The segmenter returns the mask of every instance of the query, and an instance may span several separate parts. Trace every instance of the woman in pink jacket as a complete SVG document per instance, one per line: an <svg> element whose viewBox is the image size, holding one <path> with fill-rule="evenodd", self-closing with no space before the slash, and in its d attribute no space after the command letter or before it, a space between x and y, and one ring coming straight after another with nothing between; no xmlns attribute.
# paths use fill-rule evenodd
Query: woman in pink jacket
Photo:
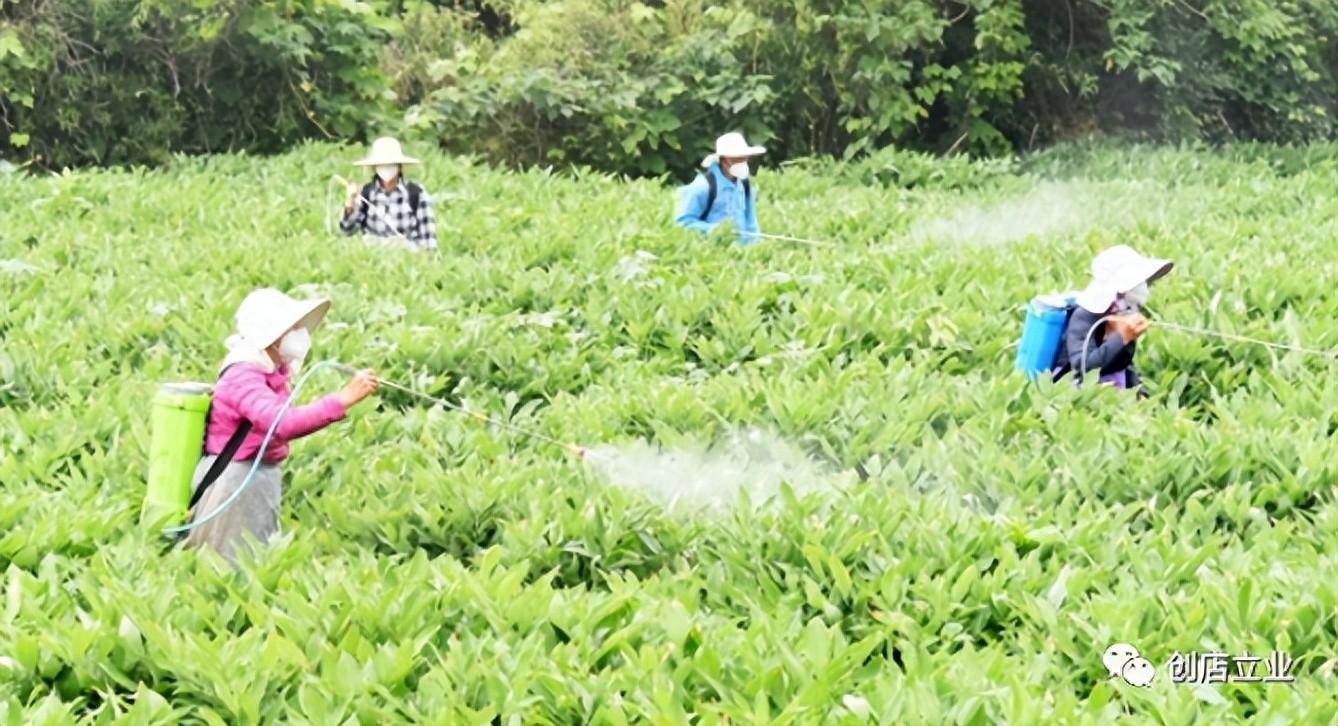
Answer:
<svg viewBox="0 0 1338 726"><path fill-rule="evenodd" d="M242 303L236 315L237 333L227 339L228 353L220 369L207 424L204 455L196 468L193 485L198 488L212 464L245 420L252 425L230 463L200 497L191 512L191 520L206 517L235 493L245 480L257 455L262 458L253 480L228 509L187 536L186 546L210 546L230 562L235 562L235 549L245 533L264 543L278 530L281 490L280 464L288 457L290 440L304 437L343 419L348 408L371 395L379 384L371 370L358 372L343 389L303 406L292 406L283 414L265 451L260 453L261 443L290 395L289 376L301 364L310 348L312 331L320 324L331 303L327 300L298 301L272 288L253 291Z"/></svg>

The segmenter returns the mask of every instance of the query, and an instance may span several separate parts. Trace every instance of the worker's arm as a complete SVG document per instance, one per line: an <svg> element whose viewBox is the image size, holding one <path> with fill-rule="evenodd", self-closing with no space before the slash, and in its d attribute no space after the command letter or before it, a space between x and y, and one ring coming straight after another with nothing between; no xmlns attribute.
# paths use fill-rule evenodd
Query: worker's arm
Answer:
<svg viewBox="0 0 1338 726"><path fill-rule="evenodd" d="M339 225L340 230L346 235L351 235L365 228L367 215L366 207L360 196L352 198L351 205L346 204Z"/></svg>
<svg viewBox="0 0 1338 726"><path fill-rule="evenodd" d="M699 176L693 182L679 190L680 201L678 210L675 220L675 224L681 227L699 232L704 235L709 234L716 225L702 220L707 212L706 206L709 194L709 187L704 177Z"/></svg>
<svg viewBox="0 0 1338 726"><path fill-rule="evenodd" d="M744 202L745 207L743 224L736 231L742 240L751 242L761 239L755 235L760 231L757 219L756 210L756 189L752 188L751 194L746 194Z"/></svg>
<svg viewBox="0 0 1338 726"><path fill-rule="evenodd" d="M743 229L739 229L740 233L756 233L756 231L761 231L757 225L757 187L749 186L753 193L744 198L744 224Z"/></svg>
<svg viewBox="0 0 1338 726"><path fill-rule="evenodd" d="M281 396L266 384L265 373L255 366L247 365L237 365L229 368L218 386L219 392L226 390L240 415L251 423L256 431L267 432L286 402L288 396ZM290 406L283 416L275 430L275 437L285 441L304 437L344 418L346 414L346 408L337 394L330 394L304 406Z"/></svg>
<svg viewBox="0 0 1338 726"><path fill-rule="evenodd" d="M1104 371L1126 347L1125 340L1106 322L1100 324L1106 328L1104 339L1098 346L1095 342L1099 337L1094 332L1089 339L1088 334L1092 327L1105 316L1091 313L1079 307L1073 312L1065 332L1065 343L1070 365L1077 376L1083 375L1083 347L1085 343L1089 346L1086 358L1086 371Z"/></svg>

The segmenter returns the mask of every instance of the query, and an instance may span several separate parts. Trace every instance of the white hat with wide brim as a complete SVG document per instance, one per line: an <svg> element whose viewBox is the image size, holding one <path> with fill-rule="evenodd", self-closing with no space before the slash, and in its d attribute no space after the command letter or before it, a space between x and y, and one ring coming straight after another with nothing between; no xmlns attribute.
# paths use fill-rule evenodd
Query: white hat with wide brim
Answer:
<svg viewBox="0 0 1338 726"><path fill-rule="evenodd" d="M729 132L717 138L715 145L715 153L705 158L702 163L702 167L708 167L721 158L738 158L758 156L766 153L766 149L761 146L749 145L742 134L737 132Z"/></svg>
<svg viewBox="0 0 1338 726"><path fill-rule="evenodd" d="M1126 293L1144 283L1150 283L1166 275L1175 264L1168 260L1143 256L1128 246L1118 245L1102 252L1092 261L1091 270L1093 278L1089 285L1076 296L1076 303L1089 312L1100 315L1107 312L1120 294Z"/></svg>
<svg viewBox="0 0 1338 726"><path fill-rule="evenodd" d="M329 309L332 302L327 299L296 300L274 288L262 288L251 292L240 305L235 317L238 335L250 346L261 351L271 346L291 330L301 326L312 333L319 326Z"/></svg>
<svg viewBox="0 0 1338 726"><path fill-rule="evenodd" d="M384 137L374 140L369 155L364 159L354 162L355 165L365 167L387 165L415 165L420 163L418 159L405 155L398 140L388 137Z"/></svg>

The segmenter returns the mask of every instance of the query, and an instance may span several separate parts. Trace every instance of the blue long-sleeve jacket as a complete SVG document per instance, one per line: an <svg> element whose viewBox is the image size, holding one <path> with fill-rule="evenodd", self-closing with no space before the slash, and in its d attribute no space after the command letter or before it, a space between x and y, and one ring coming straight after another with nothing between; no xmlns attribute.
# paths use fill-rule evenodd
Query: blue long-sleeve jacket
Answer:
<svg viewBox="0 0 1338 726"><path fill-rule="evenodd" d="M754 186L751 194L745 194L743 183L729 180L724 174L717 161L710 166L691 183L679 189L679 206L675 221L678 226L693 230L705 235L726 219L730 219L741 243L747 243L758 239L748 234L759 232L756 214L756 190ZM715 176L717 193L713 205L702 220L709 194L709 186L705 174Z"/></svg>

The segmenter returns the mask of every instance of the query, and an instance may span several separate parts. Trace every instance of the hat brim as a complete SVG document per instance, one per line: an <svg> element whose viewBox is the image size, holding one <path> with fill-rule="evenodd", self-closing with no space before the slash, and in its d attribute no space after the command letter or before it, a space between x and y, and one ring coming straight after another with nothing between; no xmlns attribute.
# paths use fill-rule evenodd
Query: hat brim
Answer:
<svg viewBox="0 0 1338 726"><path fill-rule="evenodd" d="M1121 294L1126 293L1143 283L1150 283L1160 279L1172 270L1174 263L1168 260L1152 258L1144 258L1136 263L1129 265L1108 281L1094 281L1076 296L1075 303L1094 314L1104 314Z"/></svg>
<svg viewBox="0 0 1338 726"><path fill-rule="evenodd" d="M262 346L266 348L276 343L291 330L300 327L304 328L310 333L314 333L321 323L329 310L332 302L328 299L320 298L309 300L295 300L285 308L283 314L275 318L274 326L265 332L266 341L259 341Z"/></svg>
<svg viewBox="0 0 1338 726"><path fill-rule="evenodd" d="M704 158L701 164L701 168L707 168L718 162L723 158L749 158L767 153L764 147L753 146L737 151L729 153L713 153Z"/></svg>
<svg viewBox="0 0 1338 726"><path fill-rule="evenodd" d="M405 156L397 157L371 157L354 162L354 166L365 167L369 167L383 165L417 165L421 162L416 158Z"/></svg>
<svg viewBox="0 0 1338 726"><path fill-rule="evenodd" d="M1119 292L1113 284L1094 281L1075 296L1075 303L1089 312L1098 315L1105 314L1118 296Z"/></svg>
<svg viewBox="0 0 1338 726"><path fill-rule="evenodd" d="M294 327L303 327L313 334L323 321L331 305L331 300L323 298L313 300L299 301L300 309L303 313Z"/></svg>
<svg viewBox="0 0 1338 726"><path fill-rule="evenodd" d="M1134 263L1129 265L1121 270L1112 280L1117 293L1125 293L1141 284L1154 282L1167 274L1173 268L1173 263L1167 260L1151 258L1144 258Z"/></svg>
<svg viewBox="0 0 1338 726"><path fill-rule="evenodd" d="M1158 280L1170 272L1174 267L1174 262L1168 260L1158 259L1150 259L1149 261L1155 271L1145 279L1150 283Z"/></svg>
<svg viewBox="0 0 1338 726"><path fill-rule="evenodd" d="M724 151L717 151L714 156L722 158L744 158L765 155L766 149L760 146L748 146L737 149L731 149Z"/></svg>

